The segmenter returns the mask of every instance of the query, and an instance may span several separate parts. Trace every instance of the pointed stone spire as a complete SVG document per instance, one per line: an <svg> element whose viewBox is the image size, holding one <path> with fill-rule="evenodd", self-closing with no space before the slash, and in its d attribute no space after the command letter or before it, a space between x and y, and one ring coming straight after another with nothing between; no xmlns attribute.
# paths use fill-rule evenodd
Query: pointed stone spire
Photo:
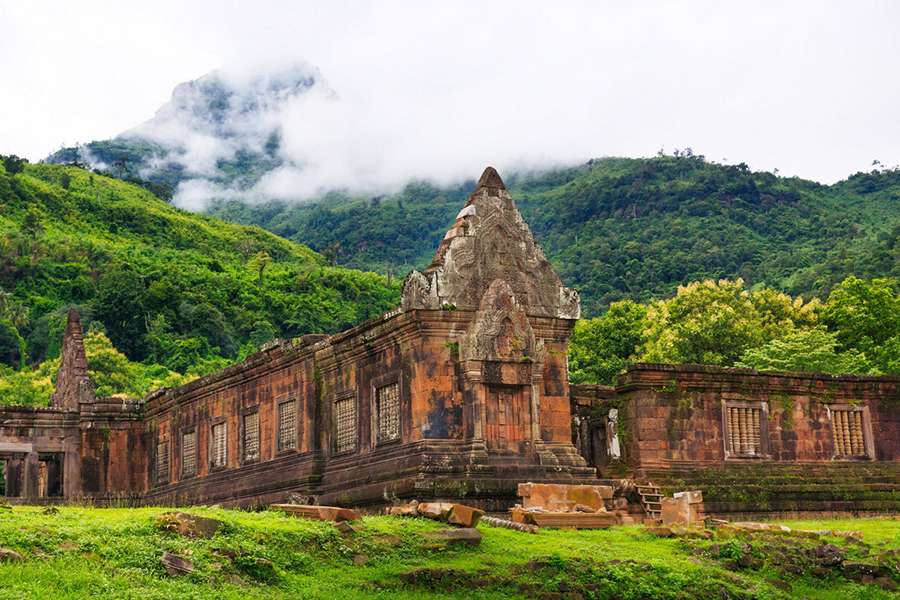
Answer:
<svg viewBox="0 0 900 600"><path fill-rule="evenodd" d="M499 190L506 190L506 187L499 174L493 166L487 166L476 185L476 190L483 188L487 188Z"/></svg>
<svg viewBox="0 0 900 600"><path fill-rule="evenodd" d="M81 401L90 401L94 399L94 390L88 375L88 369L79 314L74 308L70 308L67 315L67 323L62 344L60 366L57 372L55 390L51 398L51 407L58 408L77 410Z"/></svg>
<svg viewBox="0 0 900 600"><path fill-rule="evenodd" d="M402 306L404 310L417 308L434 309L447 305L466 310L478 310L483 296L497 279L506 282L523 310L530 315L575 319L580 315L578 293L564 287L533 237L496 170L490 166L485 169L468 201L443 239L430 266L422 273L410 273L404 288Z"/></svg>

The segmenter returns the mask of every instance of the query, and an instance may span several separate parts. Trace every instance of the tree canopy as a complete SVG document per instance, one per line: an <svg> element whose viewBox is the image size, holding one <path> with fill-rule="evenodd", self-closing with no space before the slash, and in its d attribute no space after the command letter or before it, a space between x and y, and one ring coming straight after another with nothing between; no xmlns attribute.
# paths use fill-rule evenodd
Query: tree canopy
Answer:
<svg viewBox="0 0 900 600"><path fill-rule="evenodd" d="M614 383L616 374L632 362L691 363L746 367L769 371L814 371L837 374L900 374L900 332L897 328L897 304L900 300L895 281L887 279L865 280L851 276L838 285L824 303L816 299L808 302L767 288L748 290L742 280L702 281L679 287L675 295L643 305L630 302L614 303L604 315L580 322L576 327L570 346L570 365L572 381L578 383Z"/></svg>

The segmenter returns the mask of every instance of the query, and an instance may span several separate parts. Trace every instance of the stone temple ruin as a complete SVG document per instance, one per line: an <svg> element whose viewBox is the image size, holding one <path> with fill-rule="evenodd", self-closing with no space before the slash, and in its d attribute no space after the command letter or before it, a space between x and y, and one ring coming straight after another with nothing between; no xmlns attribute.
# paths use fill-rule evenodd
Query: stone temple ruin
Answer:
<svg viewBox="0 0 900 600"><path fill-rule="evenodd" d="M243 362L178 388L156 390L139 401L97 397L89 378L78 315L70 311L56 386L49 408L6 407L0 410L0 453L8 502L84 501L92 503L265 505L303 496L313 503L375 508L412 499L462 502L489 510L504 510L517 502L520 482L607 485L616 491L616 503L635 514L656 516L665 490L702 489L707 513L900 511L900 379L888 377L837 377L809 374L771 374L689 365L635 365L620 377L618 386L569 386L566 346L579 313L578 293L564 286L536 243L496 170L488 167L440 245L429 268L407 276L400 308L341 333L275 341Z"/></svg>

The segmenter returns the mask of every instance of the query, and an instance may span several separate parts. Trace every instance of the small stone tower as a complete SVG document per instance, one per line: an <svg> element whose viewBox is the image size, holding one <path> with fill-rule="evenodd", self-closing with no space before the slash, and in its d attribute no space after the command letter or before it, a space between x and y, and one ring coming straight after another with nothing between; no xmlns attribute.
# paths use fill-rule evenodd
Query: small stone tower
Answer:
<svg viewBox="0 0 900 600"><path fill-rule="evenodd" d="M79 410L79 404L83 402L91 402L95 400L95 393L93 385L88 376L87 362L83 339L83 333L78 312L74 308L70 308L67 317L67 322L62 345L60 366L57 373L55 390L51 398L51 407L70 410Z"/></svg>

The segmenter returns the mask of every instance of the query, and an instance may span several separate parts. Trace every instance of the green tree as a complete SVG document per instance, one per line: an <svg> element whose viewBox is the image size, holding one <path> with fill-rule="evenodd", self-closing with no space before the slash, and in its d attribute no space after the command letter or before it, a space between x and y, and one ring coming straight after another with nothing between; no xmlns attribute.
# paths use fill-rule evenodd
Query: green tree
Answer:
<svg viewBox="0 0 900 600"><path fill-rule="evenodd" d="M6 365L14 369L18 369L23 366L25 358L25 342L14 325L5 319L0 321L0 364Z"/></svg>
<svg viewBox="0 0 900 600"><path fill-rule="evenodd" d="M887 343L895 338L900 338L900 296L897 282L892 279L884 278L865 280L850 276L833 289L822 309L822 321L836 336L843 349L855 349L877 360L878 368L887 372L894 372L897 358L883 349L896 347L896 342Z"/></svg>
<svg viewBox="0 0 900 600"><path fill-rule="evenodd" d="M145 320L147 316L145 309L146 293L144 282L140 276L131 269L124 266L115 266L100 277L94 304L96 318L103 323L113 344L133 360L142 360L145 356L145 337L146 331Z"/></svg>
<svg viewBox="0 0 900 600"><path fill-rule="evenodd" d="M896 335L885 342L875 353L873 360L879 370L886 374L900 375L900 335Z"/></svg>
<svg viewBox="0 0 900 600"><path fill-rule="evenodd" d="M250 262L251 264L251 268L257 272L258 281L258 285L262 287L263 283L264 271L271 264L272 259L268 252L261 249L253 258Z"/></svg>
<svg viewBox="0 0 900 600"><path fill-rule="evenodd" d="M837 374L853 374L870 373L871 365L864 354L855 350L838 352L839 343L835 334L827 331L823 328L818 327L813 329L793 331L782 338L772 340L760 347L748 349L735 366L758 369L764 371L785 371L818 372Z"/></svg>
<svg viewBox="0 0 900 600"><path fill-rule="evenodd" d="M802 297L793 298L787 294L768 288L762 288L751 292L750 299L760 320L761 332L764 339L769 340L782 336L788 331L798 328L810 328L816 326L821 305L817 298L808 303L804 303Z"/></svg>
<svg viewBox="0 0 900 600"><path fill-rule="evenodd" d="M673 298L651 302L647 316L647 327L644 333L646 340L639 360L648 362L677 363L696 363L729 366L733 365L747 349L759 345L763 339L761 318L752 301L750 293L746 291L742 279L733 281L727 280L695 282L678 288L677 294Z"/></svg>
<svg viewBox="0 0 900 600"><path fill-rule="evenodd" d="M28 162L27 158L22 158L15 155L2 156L2 161L7 174L11 176L23 171L25 166Z"/></svg>
<svg viewBox="0 0 900 600"><path fill-rule="evenodd" d="M614 384L616 375L632 362L635 353L642 343L647 307L629 300L612 303L608 311L600 317L578 321L576 325L569 345L569 368L570 380L574 383Z"/></svg>
<svg viewBox="0 0 900 600"><path fill-rule="evenodd" d="M38 237L43 233L42 216L40 210L34 206L29 206L22 222L21 231L27 236L32 239Z"/></svg>

